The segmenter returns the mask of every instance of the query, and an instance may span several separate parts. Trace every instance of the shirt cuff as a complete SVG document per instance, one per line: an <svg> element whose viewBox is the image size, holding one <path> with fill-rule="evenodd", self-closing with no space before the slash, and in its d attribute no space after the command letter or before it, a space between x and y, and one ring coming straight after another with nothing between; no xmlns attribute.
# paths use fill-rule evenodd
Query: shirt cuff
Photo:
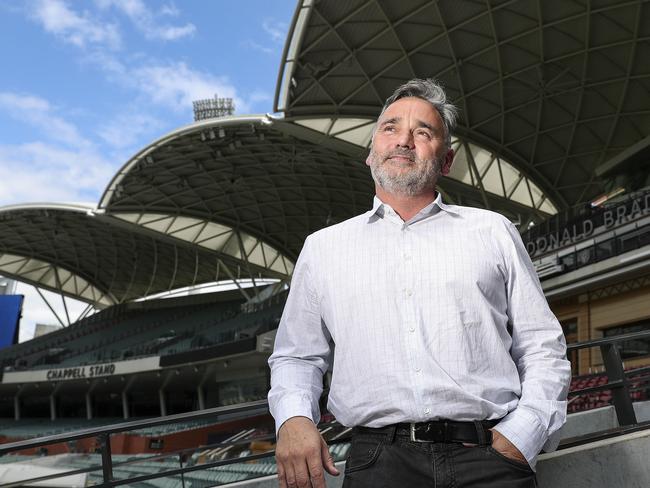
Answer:
<svg viewBox="0 0 650 488"><path fill-rule="evenodd" d="M314 412L311 400L308 396L298 395L284 396L275 406L272 413L275 421L276 429L276 436L281 426L290 418L298 416L305 417L313 421L317 426L320 415L320 412Z"/></svg>
<svg viewBox="0 0 650 488"><path fill-rule="evenodd" d="M503 418L493 429L497 431L507 438L524 456L534 471L538 455L547 439L546 429L540 423L535 414L522 407L518 407Z"/></svg>

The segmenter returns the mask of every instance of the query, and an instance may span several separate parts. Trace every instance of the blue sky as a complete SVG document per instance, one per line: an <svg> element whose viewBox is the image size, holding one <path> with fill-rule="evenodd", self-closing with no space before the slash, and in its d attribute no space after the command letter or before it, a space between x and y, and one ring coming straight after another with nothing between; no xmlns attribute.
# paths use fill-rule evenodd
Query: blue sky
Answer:
<svg viewBox="0 0 650 488"><path fill-rule="evenodd" d="M97 202L113 174L138 150L167 132L192 122L192 101L217 95L235 98L236 114L270 113L282 51L297 0L183 0L169 1L137 0L0 0L0 59L4 60L0 78L0 206L33 202ZM20 284L18 292L26 295L21 339L30 337L35 322L56 323L32 287ZM56 307L63 316L59 298L46 294L57 303ZM83 309L82 304L71 305L73 312Z"/></svg>
<svg viewBox="0 0 650 488"><path fill-rule="evenodd" d="M0 55L4 65L0 79L0 205L39 201L75 201L96 202L113 173L136 151L167 132L192 121L192 100L220 95L234 98L238 114L270 112L283 46L297 0L248 0L244 2L220 0L151 1L139 0L23 0L0 2Z"/></svg>

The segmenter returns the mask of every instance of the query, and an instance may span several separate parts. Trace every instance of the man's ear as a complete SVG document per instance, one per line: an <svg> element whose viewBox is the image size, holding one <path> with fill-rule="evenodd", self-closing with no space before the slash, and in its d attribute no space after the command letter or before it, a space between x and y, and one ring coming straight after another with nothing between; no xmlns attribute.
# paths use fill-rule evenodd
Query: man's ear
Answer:
<svg viewBox="0 0 650 488"><path fill-rule="evenodd" d="M371 166L371 157L370 153L369 153L365 161L365 163L367 166Z"/></svg>
<svg viewBox="0 0 650 488"><path fill-rule="evenodd" d="M447 152L445 156L445 159L442 165L441 172L441 174L445 176L449 174L453 162L454 156L454 150L450 148Z"/></svg>

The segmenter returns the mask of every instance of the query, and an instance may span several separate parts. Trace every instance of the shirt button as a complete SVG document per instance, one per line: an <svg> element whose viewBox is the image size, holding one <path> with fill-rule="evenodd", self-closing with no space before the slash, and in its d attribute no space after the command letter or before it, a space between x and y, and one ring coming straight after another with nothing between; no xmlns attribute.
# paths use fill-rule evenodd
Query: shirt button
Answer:
<svg viewBox="0 0 650 488"><path fill-rule="evenodd" d="M408 289L406 289L405 292L406 296L410 297L411 295L412 297L412 290Z"/></svg>
<svg viewBox="0 0 650 488"><path fill-rule="evenodd" d="M406 255L405 253L404 258L406 261L410 261L411 260L411 256L407 254Z"/></svg>
<svg viewBox="0 0 650 488"><path fill-rule="evenodd" d="M409 327L409 331L412 332L416 331L415 330L415 328L413 327Z"/></svg>
<svg viewBox="0 0 650 488"><path fill-rule="evenodd" d="M428 415L429 413L430 415L430 410L429 408L425 408L424 411L424 413Z"/></svg>
<svg viewBox="0 0 650 488"><path fill-rule="evenodd" d="M419 373L421 370L421 368L420 367L416 367L415 369L416 370L414 371Z"/></svg>

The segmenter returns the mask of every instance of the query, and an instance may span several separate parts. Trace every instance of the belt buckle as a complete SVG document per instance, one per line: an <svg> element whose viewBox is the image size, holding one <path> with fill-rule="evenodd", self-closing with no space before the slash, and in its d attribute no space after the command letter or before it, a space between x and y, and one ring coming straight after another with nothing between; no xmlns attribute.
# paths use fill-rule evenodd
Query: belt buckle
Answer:
<svg viewBox="0 0 650 488"><path fill-rule="evenodd" d="M410 425L410 440L414 442L421 442L415 438L415 423L411 422Z"/></svg>

